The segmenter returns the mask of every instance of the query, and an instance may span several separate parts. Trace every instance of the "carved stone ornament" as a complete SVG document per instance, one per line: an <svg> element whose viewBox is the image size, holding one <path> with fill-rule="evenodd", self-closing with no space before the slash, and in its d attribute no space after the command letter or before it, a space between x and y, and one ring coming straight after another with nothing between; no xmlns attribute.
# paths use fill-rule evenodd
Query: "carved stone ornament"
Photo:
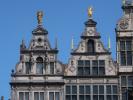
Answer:
<svg viewBox="0 0 133 100"><path fill-rule="evenodd" d="M128 19L122 19L119 24L120 29L123 29L124 30L128 28L129 24L129 23Z"/></svg>
<svg viewBox="0 0 133 100"><path fill-rule="evenodd" d="M69 70L72 72L73 72L77 69L73 66L70 66Z"/></svg>

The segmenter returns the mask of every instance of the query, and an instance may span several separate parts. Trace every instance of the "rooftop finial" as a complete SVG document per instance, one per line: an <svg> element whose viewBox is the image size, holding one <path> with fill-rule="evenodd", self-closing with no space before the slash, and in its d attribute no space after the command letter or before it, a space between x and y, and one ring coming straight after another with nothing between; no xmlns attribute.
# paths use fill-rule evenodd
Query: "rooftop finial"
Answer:
<svg viewBox="0 0 133 100"><path fill-rule="evenodd" d="M93 9L94 8L90 7L88 9L88 14L89 18L91 18L93 14Z"/></svg>
<svg viewBox="0 0 133 100"><path fill-rule="evenodd" d="M38 11L37 14L37 18L39 26L40 25L42 24L43 14L43 12L42 11Z"/></svg>
<svg viewBox="0 0 133 100"><path fill-rule="evenodd" d="M127 0L122 0L122 4L125 5L126 1Z"/></svg>

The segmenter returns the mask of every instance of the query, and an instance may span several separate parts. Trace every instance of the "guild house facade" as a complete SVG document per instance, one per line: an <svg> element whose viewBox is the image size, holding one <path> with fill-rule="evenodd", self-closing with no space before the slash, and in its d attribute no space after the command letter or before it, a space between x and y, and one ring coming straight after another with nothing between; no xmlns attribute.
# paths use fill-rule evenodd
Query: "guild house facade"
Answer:
<svg viewBox="0 0 133 100"><path fill-rule="evenodd" d="M102 43L100 34L97 30L97 23L92 17L92 8L88 8L88 15L89 17L85 23L85 28L82 33L80 41L76 49L72 48L71 56L67 64L63 64L62 62L57 59L58 51L57 44L56 42L54 48L51 47L50 42L48 38L48 31L43 27L42 23L43 13L39 11L37 14L38 25L32 32L32 38L27 48L23 40L20 46L20 59L16 65L15 70L12 71L10 84L11 88L11 100L133 100L133 0L123 0L123 4L122 7L123 11L123 15L116 24L116 29L115 27L116 35L116 50L117 58L115 62L112 58L110 50L104 47L103 43ZM109 47L110 49L110 42Z"/></svg>

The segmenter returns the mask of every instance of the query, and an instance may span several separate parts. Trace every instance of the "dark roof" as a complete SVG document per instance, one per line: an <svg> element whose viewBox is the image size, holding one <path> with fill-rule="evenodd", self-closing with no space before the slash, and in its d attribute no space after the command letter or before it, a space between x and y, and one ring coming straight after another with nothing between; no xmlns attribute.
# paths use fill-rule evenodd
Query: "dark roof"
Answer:
<svg viewBox="0 0 133 100"><path fill-rule="evenodd" d="M42 25L38 25L37 28L32 31L32 34L35 35L44 35L48 34L48 31L45 29L44 29Z"/></svg>
<svg viewBox="0 0 133 100"><path fill-rule="evenodd" d="M96 23L93 19L89 19L89 20L85 22L86 27L95 27L97 23L97 21Z"/></svg>

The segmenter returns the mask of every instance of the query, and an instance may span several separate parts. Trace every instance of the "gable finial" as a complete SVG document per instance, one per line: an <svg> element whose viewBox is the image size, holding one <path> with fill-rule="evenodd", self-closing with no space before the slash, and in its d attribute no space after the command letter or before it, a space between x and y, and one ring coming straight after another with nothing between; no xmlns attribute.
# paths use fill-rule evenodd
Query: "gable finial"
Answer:
<svg viewBox="0 0 133 100"><path fill-rule="evenodd" d="M42 11L38 11L37 14L38 25L41 25L42 23L43 16L43 12Z"/></svg>
<svg viewBox="0 0 133 100"><path fill-rule="evenodd" d="M122 0L122 4L125 5L126 1L127 0Z"/></svg>
<svg viewBox="0 0 133 100"><path fill-rule="evenodd" d="M89 18L91 18L93 14L93 9L94 8L90 7L88 9L88 14Z"/></svg>

